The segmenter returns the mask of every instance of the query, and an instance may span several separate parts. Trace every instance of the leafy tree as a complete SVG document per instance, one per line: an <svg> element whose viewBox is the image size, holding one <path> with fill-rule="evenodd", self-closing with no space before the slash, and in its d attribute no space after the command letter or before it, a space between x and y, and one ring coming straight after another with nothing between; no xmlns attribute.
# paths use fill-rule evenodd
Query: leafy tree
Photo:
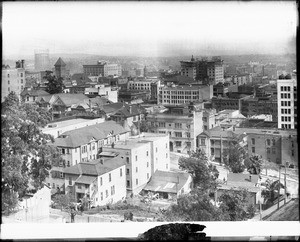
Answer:
<svg viewBox="0 0 300 242"><path fill-rule="evenodd" d="M229 216L224 213L222 214L220 210L213 204L213 197L209 196L209 192L202 189L195 189L189 194L178 197L177 204L172 205L163 215L163 220L172 221L212 221L229 220Z"/></svg>
<svg viewBox="0 0 300 242"><path fill-rule="evenodd" d="M65 87L63 83L63 78L57 78L56 76L52 75L52 73L48 71L47 73L46 71L46 76L43 78L47 79L48 82L46 84L46 91L51 94L62 93Z"/></svg>
<svg viewBox="0 0 300 242"><path fill-rule="evenodd" d="M191 157L180 157L179 162L179 167L184 170L185 170L190 173L193 179L194 186L199 186L203 188L203 189L214 188L216 185L216 178L217 180L219 174L216 168L209 164L208 161L207 157L203 151L199 149L195 152L192 152L190 156Z"/></svg>
<svg viewBox="0 0 300 242"><path fill-rule="evenodd" d="M70 212L70 210L74 205L75 201L76 202L74 197L69 194L55 194L52 199L53 202L59 206L62 211L64 209Z"/></svg>
<svg viewBox="0 0 300 242"><path fill-rule="evenodd" d="M221 203L219 209L225 214L229 213L228 214L230 218L230 221L240 221L245 220L249 218L249 213L250 211L252 216L253 214L253 210L251 211L251 207L249 207L250 194L249 193L246 189L240 190L234 190L232 189L222 194L219 199L220 203Z"/></svg>
<svg viewBox="0 0 300 242"><path fill-rule="evenodd" d="M238 139L235 139L231 141L230 140L228 149L224 149L223 154L223 160L225 165L228 169L234 173L239 173L243 172L245 168L244 161L247 155L247 153L245 149L240 145Z"/></svg>
<svg viewBox="0 0 300 242"><path fill-rule="evenodd" d="M149 124L146 120L141 120L140 123L139 128L140 126L140 132L149 132L150 128L151 128Z"/></svg>
<svg viewBox="0 0 300 242"><path fill-rule="evenodd" d="M256 174L256 175L260 174L262 165L263 162L261 157L257 155L253 155L251 156L247 159L245 161L245 165L247 169L250 174Z"/></svg>
<svg viewBox="0 0 300 242"><path fill-rule="evenodd" d="M20 104L18 99L15 93L10 93L1 105L1 148L2 180L2 194L4 199L2 201L2 208L12 211L14 207L8 207L4 204L10 204L10 206L15 206L15 203L8 203L6 199L12 198L13 202L16 197L22 198L28 189L29 181L32 181L36 189L42 188L43 184L42 182L47 175L51 167L60 157L57 149L53 147L51 148L48 147L48 142L53 141L53 137L42 133L40 129L41 127L46 121L41 119L37 119L33 114L36 107L25 104L27 105Z"/></svg>

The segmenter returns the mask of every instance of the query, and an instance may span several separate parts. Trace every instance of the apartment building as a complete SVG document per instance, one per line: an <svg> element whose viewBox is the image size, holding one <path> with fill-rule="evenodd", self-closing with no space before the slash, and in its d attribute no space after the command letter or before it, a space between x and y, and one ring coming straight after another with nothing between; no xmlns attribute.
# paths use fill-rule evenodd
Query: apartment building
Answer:
<svg viewBox="0 0 300 242"><path fill-rule="evenodd" d="M158 104L167 105L179 105L188 103L193 102L197 102L211 99L213 95L213 89L212 85L181 85L177 86L173 85L174 86L165 86L160 88L158 98Z"/></svg>
<svg viewBox="0 0 300 242"><path fill-rule="evenodd" d="M150 91L150 99L154 100L157 99L158 93L159 93L159 89L161 85L161 81L159 79L155 78L130 78L130 79L127 83L127 90L146 90Z"/></svg>
<svg viewBox="0 0 300 242"><path fill-rule="evenodd" d="M107 122L100 123L93 125L88 126L65 132L56 138L53 144L55 146L60 150L62 157L66 162L66 166L69 166L77 164L81 162L86 162L97 159L97 155L103 146L121 140L125 140L129 135L129 131L125 130L122 126L113 121L105 121Z"/></svg>
<svg viewBox="0 0 300 242"><path fill-rule="evenodd" d="M179 106L165 106L169 109L161 113L157 112L149 113L147 116L147 123L149 124L151 132L158 133L169 134L170 142L169 147L171 151L182 153L188 153L196 148L196 139L197 135L203 131L203 103L197 105L187 105L187 104Z"/></svg>
<svg viewBox="0 0 300 242"><path fill-rule="evenodd" d="M223 83L224 81L224 73L223 60L221 60L220 56L219 58L215 57L212 61L207 62L207 72L209 84L215 85L216 84L220 82Z"/></svg>
<svg viewBox="0 0 300 242"><path fill-rule="evenodd" d="M25 86L25 67L24 60L20 60L16 62L16 64L15 68L11 68L7 65L2 65L2 75L1 96L1 102L3 102L5 97L11 92L15 92L16 94L19 98L21 101L21 97L20 95L23 90Z"/></svg>
<svg viewBox="0 0 300 242"><path fill-rule="evenodd" d="M115 154L116 152L120 156L126 159L126 183L127 191L134 194L138 193L147 183L156 170L169 171L170 169L169 141L168 135L164 134L159 134L143 133L139 135L122 141L114 143L114 145L107 145L103 147L103 152L99 155L107 155L108 152Z"/></svg>
<svg viewBox="0 0 300 242"><path fill-rule="evenodd" d="M278 113L278 128L281 129L297 129L297 81L296 74L295 72L293 76L289 75L283 76L282 74L277 81L277 100L278 109L277 107Z"/></svg>
<svg viewBox="0 0 300 242"><path fill-rule="evenodd" d="M64 180L65 188L65 192L73 195L77 202L80 202L80 199L85 198L89 199L91 206L102 206L115 203L125 198L126 196L126 188L125 161L119 156L109 159L102 159L96 160L92 162L86 163L80 163L73 166L65 168L63 172L64 172L65 176Z"/></svg>
<svg viewBox="0 0 300 242"><path fill-rule="evenodd" d="M217 161L222 163L222 154L225 148L227 149L230 141L237 138L243 140L243 144L247 144L248 154L251 155L260 155L265 160L279 164L293 164L294 166L298 166L298 157L297 134L296 130L281 130L261 128L237 128L225 129L220 127L216 127L208 131L205 131L198 136L198 146L205 151L209 159Z"/></svg>

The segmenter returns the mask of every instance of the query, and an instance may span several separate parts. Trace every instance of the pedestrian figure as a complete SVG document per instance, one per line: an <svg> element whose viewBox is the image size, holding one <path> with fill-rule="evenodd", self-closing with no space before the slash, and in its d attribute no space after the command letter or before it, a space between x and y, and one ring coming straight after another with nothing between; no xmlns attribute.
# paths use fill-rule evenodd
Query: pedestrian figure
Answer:
<svg viewBox="0 0 300 242"><path fill-rule="evenodd" d="M74 223L74 219L76 215L76 213L74 209L75 208L71 208L71 223Z"/></svg>

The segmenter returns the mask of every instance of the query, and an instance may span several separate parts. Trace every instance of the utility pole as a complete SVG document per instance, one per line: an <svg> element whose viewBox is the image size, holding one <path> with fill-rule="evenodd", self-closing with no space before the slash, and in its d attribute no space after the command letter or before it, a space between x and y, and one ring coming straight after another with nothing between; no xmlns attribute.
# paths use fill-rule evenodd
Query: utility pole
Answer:
<svg viewBox="0 0 300 242"><path fill-rule="evenodd" d="M279 165L279 176L278 191L278 204L277 209L279 209L280 197L280 183L281 169L281 165Z"/></svg>
<svg viewBox="0 0 300 242"><path fill-rule="evenodd" d="M262 212L261 197L261 178L260 180L259 186L260 196L259 204L260 216L260 221L262 221Z"/></svg>
<svg viewBox="0 0 300 242"><path fill-rule="evenodd" d="M286 165L283 167L285 167L284 182L284 204L286 204L287 189L286 188Z"/></svg>

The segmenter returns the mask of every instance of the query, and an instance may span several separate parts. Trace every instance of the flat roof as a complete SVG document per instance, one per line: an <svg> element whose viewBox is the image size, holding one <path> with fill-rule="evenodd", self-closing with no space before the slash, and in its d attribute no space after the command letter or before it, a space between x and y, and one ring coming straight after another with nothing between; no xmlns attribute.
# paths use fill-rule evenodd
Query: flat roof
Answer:
<svg viewBox="0 0 300 242"><path fill-rule="evenodd" d="M46 126L48 127L43 128L42 131L46 131L56 128L60 128L68 126L77 124L86 122L91 120L93 119L89 119L77 118L78 119L73 119L69 120L61 121L50 123ZM49 127L49 125L54 125L54 127ZM104 122L104 119L103 120Z"/></svg>

